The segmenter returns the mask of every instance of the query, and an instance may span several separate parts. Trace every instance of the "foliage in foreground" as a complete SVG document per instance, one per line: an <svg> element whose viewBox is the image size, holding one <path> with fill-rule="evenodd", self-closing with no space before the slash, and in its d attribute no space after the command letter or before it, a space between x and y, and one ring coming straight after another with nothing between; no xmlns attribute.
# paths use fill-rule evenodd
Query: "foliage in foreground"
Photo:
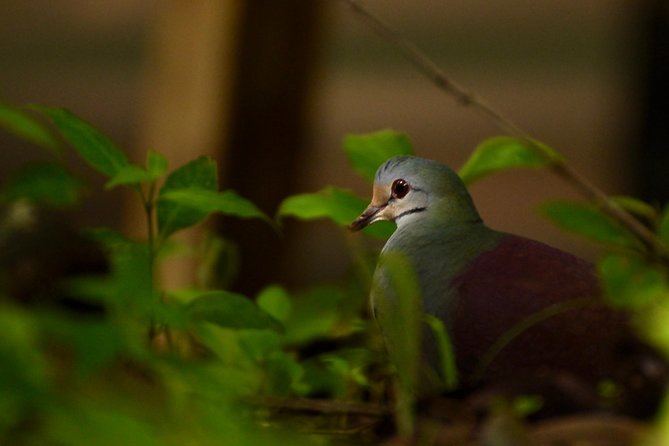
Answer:
<svg viewBox="0 0 669 446"><path fill-rule="evenodd" d="M97 444L241 444L330 443L334 437L320 433L349 433L386 414L391 372L385 363L366 315L366 278L370 265L363 259L362 273L338 284L320 285L295 293L271 283L255 297L243 296L199 282L186 289L162 290L155 277L160 261L179 250L172 235L217 213L234 218L259 219L278 229L282 218L316 219L328 218L343 229L363 210L368 201L343 188L328 186L320 191L285 198L273 219L233 191L219 191L216 161L203 156L171 171L161 153L150 151L143 166L131 163L124 152L97 129L66 110L41 106L22 108L0 105L0 128L43 148L46 159L26 164L2 185L1 196L5 210L0 227L0 245L38 227L39 209L61 209L79 205L86 196L86 184L69 171L66 154L70 150L106 179L106 189L125 187L134 192L146 211L146 238L137 241L106 228L90 228L85 234L100 247L108 264L106 274L68 276L34 299L18 299L9 269L0 271L0 438L4 444L84 444L94 439ZM598 267L611 304L626 308L636 316L642 334L669 355L669 315L664 304L668 296L666 252L650 252L636 236L591 204L559 202L543 204L541 211L560 226L609 248ZM509 168L543 168L562 162L562 158L545 145L509 137L498 137L482 142L459 173L467 183ZM354 170L371 182L377 167L390 156L413 152L408 137L390 130L367 135L349 135L343 144ZM614 203L631 213L653 231L661 246L669 246L669 212L628 197L615 197ZM277 415L276 408L299 407L307 412L336 414L309 418ZM378 224L364 230L369 237L386 238L393 226ZM398 406L398 422L411 426L412 406ZM84 312L62 305L63 296L91 310ZM660 413L660 432L669 425L669 414ZM225 246L223 239L211 234L209 246ZM213 264L210 252L203 264L204 268ZM329 344L327 350L311 348L317 344ZM312 396L333 404L318 405Z"/></svg>

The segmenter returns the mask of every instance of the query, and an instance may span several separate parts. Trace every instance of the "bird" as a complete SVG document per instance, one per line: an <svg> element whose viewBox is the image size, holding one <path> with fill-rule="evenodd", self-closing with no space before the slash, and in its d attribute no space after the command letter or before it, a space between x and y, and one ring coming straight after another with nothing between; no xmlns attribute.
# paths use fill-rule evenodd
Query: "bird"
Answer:
<svg viewBox="0 0 669 446"><path fill-rule="evenodd" d="M396 223L396 229L383 248L373 276L370 300L373 313L384 336L391 359L395 347L387 325L397 320L397 296L389 276L393 272L381 259L394 254L402 257L413 270L418 286L422 311L442 321L452 344L461 388L483 383L518 382L550 376L569 387L596 389L601 382L631 380L628 376L621 377L624 359L636 355L640 344L631 327L626 313L606 305L595 266L586 260L538 241L493 229L484 223L465 185L455 171L439 162L418 157L402 155L388 159L375 172L372 202L350 225L351 230L358 231L378 221L387 220ZM421 363L416 393L423 395L443 390L445 376L440 369L440 351L432 331L424 326L421 335ZM650 366L640 364L633 373L643 373L638 370Z"/></svg>

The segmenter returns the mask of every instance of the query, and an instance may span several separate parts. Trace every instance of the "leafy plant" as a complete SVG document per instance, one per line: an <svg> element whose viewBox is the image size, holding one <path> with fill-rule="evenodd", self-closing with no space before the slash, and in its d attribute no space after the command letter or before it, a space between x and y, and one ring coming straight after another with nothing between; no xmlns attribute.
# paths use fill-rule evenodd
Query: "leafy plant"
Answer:
<svg viewBox="0 0 669 446"><path fill-rule="evenodd" d="M200 288L163 290L154 276L158 263L169 254L174 233L202 222L212 214L258 219L278 229L280 225L234 191L218 191L216 162L202 156L170 172L167 161L159 152L148 152L144 166L132 164L124 153L100 131L68 111L42 106L23 108L1 105L0 126L19 137L43 146L49 159L24 166L3 185L0 195L6 207L27 203L58 208L79 205L85 184L66 167L62 155L68 146L92 168L107 178L105 189L125 187L135 192L146 213L146 238L134 241L110 229L98 228L86 233L104 248L109 260L109 275L69 278L62 284L72 297L104 307L104 315L82 317L68 312L32 309L16 304L6 286L3 291L0 331L6 342L0 349L4 416L0 420L0 438L9 442L28 441L82 442L91 437L110 442L121 431L130 444L177 443L194 436L198 442L225 441L242 444L253 440L271 444L287 441L310 441L308 436L289 433L290 417L276 418L261 407L282 407L327 413L349 413L354 424L356 414L385 414L382 379L390 375L375 350L373 333L364 315L367 291L356 281L293 293L272 283L253 299L222 289ZM635 313L640 333L669 355L666 311L661 311L669 294L667 263L661 249L668 243L669 211L661 211L632 197L615 197L610 200L638 219L658 239L652 246L596 204L553 202L542 205L541 212L561 227L611 249L597 265L610 303ZM495 172L519 168L551 168L566 161L546 145L511 137L496 137L483 142L459 172L468 183ZM395 413L400 430L408 435L414 430L415 416L411 388L415 385L420 314L414 312L412 277L398 274L405 316L391 337L407 348L400 348L402 370L397 371ZM291 217L306 220L327 218L343 229L365 208L367 201L344 189L330 185L320 191L287 197L277 210L276 221ZM347 135L343 147L354 169L370 182L378 166L391 156L414 153L408 138L401 133L386 130L366 135ZM455 389L458 381L447 331L435 319L426 321L440 341L443 371L449 389ZM302 356L312 343L354 338L363 333L368 341L349 343L314 356ZM332 418L324 416L309 419L314 429L332 429ZM394 228L374 225L365 232L374 237L388 237ZM301 398L315 395L328 397L331 405ZM371 395L371 404L360 399L365 392ZM258 418L273 427L259 429ZM396 263L400 271L402 259L385 259Z"/></svg>
<svg viewBox="0 0 669 446"><path fill-rule="evenodd" d="M148 152L144 166L131 163L125 153L95 127L66 110L36 105L24 108L0 104L0 126L18 137L45 147L48 160L30 164L19 170L3 187L1 194L5 207L69 207L81 203L85 183L70 172L63 155L69 148L94 170L107 178L105 189L124 187L134 191L145 211L146 238L134 241L106 227L86 231L107 253L109 274L68 278L57 284L71 298L103 309L102 314L84 316L66 311L25 308L16 303L9 288L2 287L3 346L0 350L5 415L0 422L0 437L5 442L51 442L82 443L91 438L110 443L121 435L128 444L181 444L185 440L203 442L282 444L287 437L302 443L308 439L288 433L283 425L259 430L253 419L263 412L241 405L240 399L261 398L269 396L297 397L314 394L353 398L370 385L364 370L376 360L368 349L350 345L301 359L300 351L311 343L345 338L364 331L367 323L361 318L365 298L358 284L318 287L296 294L272 284L253 299L221 289L198 288L163 290L154 275L159 262L173 250L172 235L202 222L212 214L258 219L274 227L274 220L232 190L218 191L217 162L202 156L170 172L166 158L156 151ZM332 189L331 207L325 213L348 219L363 205L360 198ZM282 217L310 208L295 196L282 207Z"/></svg>

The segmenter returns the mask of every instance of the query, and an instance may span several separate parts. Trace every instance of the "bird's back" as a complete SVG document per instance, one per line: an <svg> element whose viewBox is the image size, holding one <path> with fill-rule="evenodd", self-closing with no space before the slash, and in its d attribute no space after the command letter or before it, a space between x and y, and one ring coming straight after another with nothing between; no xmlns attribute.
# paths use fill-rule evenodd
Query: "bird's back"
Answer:
<svg viewBox="0 0 669 446"><path fill-rule="evenodd" d="M512 235L505 235L498 245L474 258L452 281L452 287L457 290L458 302L453 318L452 335L457 355L457 363L463 377L480 376L486 378L513 376L545 370L565 372L593 382L606 378L617 355L622 337L629 332L624 315L607 307L601 299L601 291L594 266L582 259L539 242Z"/></svg>

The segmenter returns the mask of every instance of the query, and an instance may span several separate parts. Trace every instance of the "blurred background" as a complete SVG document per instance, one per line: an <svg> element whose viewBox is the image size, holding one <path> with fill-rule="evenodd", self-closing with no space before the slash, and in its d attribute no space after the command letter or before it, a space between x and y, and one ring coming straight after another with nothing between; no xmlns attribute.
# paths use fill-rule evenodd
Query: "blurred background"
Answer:
<svg viewBox="0 0 669 446"><path fill-rule="evenodd" d="M284 197L337 184L369 197L370 189L348 166L340 144L345 134L391 128L407 132L420 156L437 159L458 169L481 140L501 133L489 120L457 104L430 84L387 43L378 37L340 0L165 0L161 1L3 0L0 4L0 100L14 104L35 103L67 107L105 132L140 163L149 148L168 154L172 169L204 153L219 160L221 188L234 188L272 215ZM669 8L664 0L367 0L365 4L428 54L458 82L476 92L529 133L564 153L581 173L609 194L637 195L662 204L669 193L669 156L666 152L669 50ZM350 264L345 232L328 222L285 221L285 236L279 237L262 223L227 220L214 222L223 235L240 244L241 272L233 288L251 294L272 281L295 287L319 281L337 280L347 274ZM538 203L550 198L576 198L572 189L544 172L512 172L485 179L471 188L483 218L493 227L539 239L589 258L597 256L597 249L561 233L535 212ZM81 225L117 227L136 235L142 234L144 221L137 206L120 192L99 192L103 180L81 166L81 173L91 182L91 193L77 217ZM41 152L0 133L0 181L24 161L42 156ZM193 274L192 264L181 264L166 275L175 284L186 283Z"/></svg>

